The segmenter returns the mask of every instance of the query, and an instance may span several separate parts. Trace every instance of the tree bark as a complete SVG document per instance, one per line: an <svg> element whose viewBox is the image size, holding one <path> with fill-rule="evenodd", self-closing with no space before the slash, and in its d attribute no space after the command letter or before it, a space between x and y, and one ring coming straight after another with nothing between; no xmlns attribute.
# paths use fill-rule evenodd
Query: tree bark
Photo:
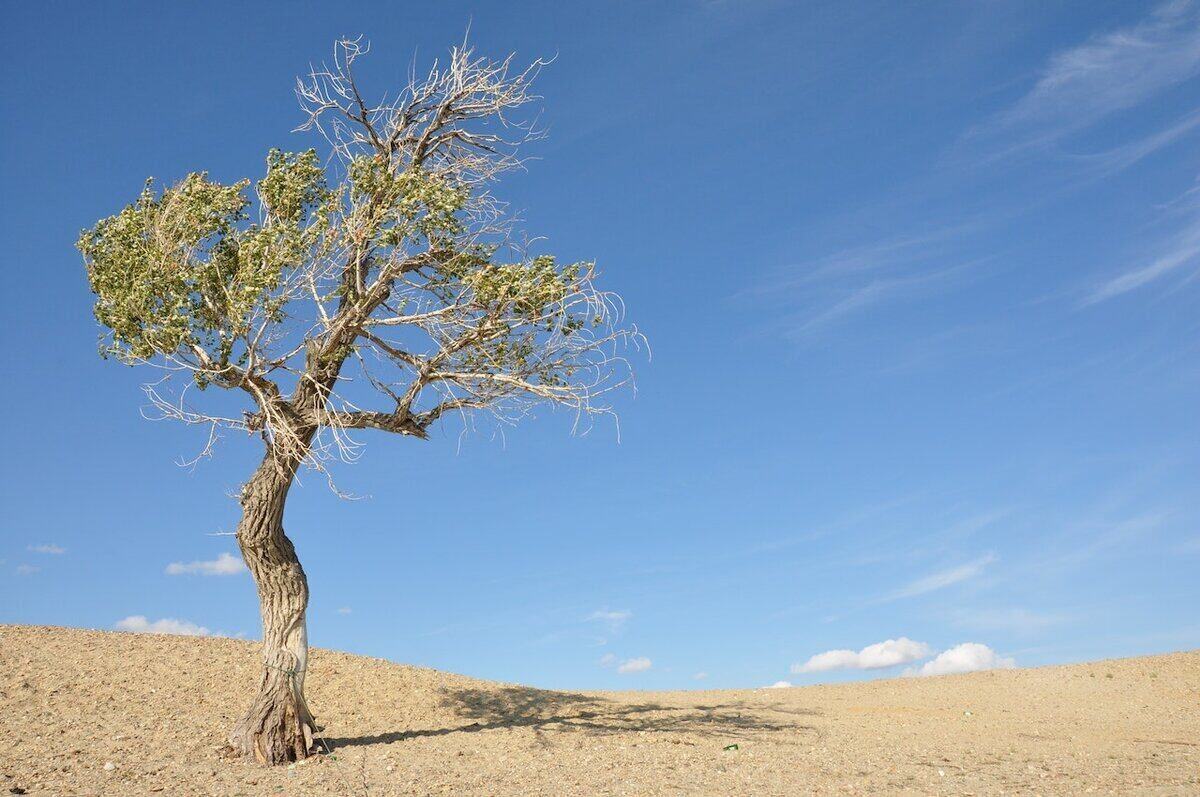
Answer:
<svg viewBox="0 0 1200 797"><path fill-rule="evenodd" d="M261 763L274 765L300 760L314 752L313 740L316 727L303 693L308 657L306 615L309 593L306 576L282 524L285 502L298 465L279 461L269 453L241 493L243 514L237 530L238 545L257 586L262 619L263 643L263 668L257 695L229 738L236 751Z"/></svg>

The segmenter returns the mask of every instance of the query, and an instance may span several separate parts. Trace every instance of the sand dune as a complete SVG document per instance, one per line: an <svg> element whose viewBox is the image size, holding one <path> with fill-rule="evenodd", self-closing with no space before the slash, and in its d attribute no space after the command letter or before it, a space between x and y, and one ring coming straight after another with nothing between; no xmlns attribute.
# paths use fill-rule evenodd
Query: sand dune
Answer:
<svg viewBox="0 0 1200 797"><path fill-rule="evenodd" d="M1200 793L1200 651L1059 667L803 688L736 691L563 693L499 684L320 649L311 660L309 697L331 752L290 768L269 769L220 756L225 733L248 698L257 660L255 644L226 639L124 634L44 627L0 626L0 793L137 795L682 794L920 793L927 794Z"/></svg>

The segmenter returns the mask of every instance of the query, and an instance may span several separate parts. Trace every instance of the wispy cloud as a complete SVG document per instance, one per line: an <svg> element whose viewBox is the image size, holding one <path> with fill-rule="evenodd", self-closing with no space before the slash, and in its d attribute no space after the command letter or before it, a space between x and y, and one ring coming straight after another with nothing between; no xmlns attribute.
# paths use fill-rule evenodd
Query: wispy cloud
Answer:
<svg viewBox="0 0 1200 797"><path fill-rule="evenodd" d="M793 288L830 279L893 270L896 266L928 260L930 254L943 251L945 246L974 228L974 224L959 224L921 233L893 237L839 250L816 261L802 272L788 275L765 288L759 288L756 293L772 293L782 288Z"/></svg>
<svg viewBox="0 0 1200 797"><path fill-rule="evenodd" d="M883 303L915 298L946 287L957 277L979 264L980 260L962 256L959 247L964 234L979 227L979 219L946 225L917 233L900 235L842 248L824 255L798 261L776 269L757 284L737 292L736 299L781 310L785 313L770 327L771 333L796 341L811 337L837 322Z"/></svg>
<svg viewBox="0 0 1200 797"><path fill-rule="evenodd" d="M597 622L605 626L610 633L618 633L632 616L632 612L627 610L611 610L604 608L592 612L586 619L591 622Z"/></svg>
<svg viewBox="0 0 1200 797"><path fill-rule="evenodd" d="M1096 36L1083 43L1057 53L1050 58L1032 89L1009 108L970 134L973 138L1001 137L1008 143L1000 155L1031 146L1049 144L1090 126L1113 113L1132 108L1165 89L1185 81L1200 72L1200 16L1194 1L1176 0L1161 5L1138 24Z"/></svg>
<svg viewBox="0 0 1200 797"><path fill-rule="evenodd" d="M1097 559L1119 555L1136 545L1144 545L1167 528L1176 511L1167 509L1161 509L1118 519L1100 516L1075 522L1054 538L1050 538L1034 557L1018 566L1028 575L1036 574L1043 578L1056 577L1063 572L1082 567Z"/></svg>
<svg viewBox="0 0 1200 797"><path fill-rule="evenodd" d="M931 290L945 287L953 278L978 265L980 261L968 261L941 268L887 276L873 276L866 282L835 287L830 284L808 292L819 295L812 300L808 311L794 315L784 322L786 328L783 334L790 339L798 341L809 337L846 317L887 301L922 295ZM851 275L851 283L862 275ZM891 268L896 269L902 265L894 262ZM801 295L795 295L795 300L804 301ZM887 270L888 266L879 265L878 269ZM831 277L829 282L838 281Z"/></svg>
<svg viewBox="0 0 1200 797"><path fill-rule="evenodd" d="M955 626L981 630L997 630L1018 633L1031 633L1064 623L1069 619L1066 615L1059 613L1038 612L1022 608L1005 608L1001 609L960 609L953 612L950 620Z"/></svg>
<svg viewBox="0 0 1200 797"><path fill-rule="evenodd" d="M118 630L139 633L150 633L191 636L209 636L213 633L207 628L188 621L171 618L167 618L151 621L145 616L135 615L121 619L113 626Z"/></svg>
<svg viewBox="0 0 1200 797"><path fill-rule="evenodd" d="M40 544L34 545L32 544L27 546L27 551L41 554L56 555L61 555L66 553L66 549L56 544Z"/></svg>
<svg viewBox="0 0 1200 797"><path fill-rule="evenodd" d="M1093 305L1122 295L1138 289L1189 266L1200 266L1200 202L1194 201L1200 199L1200 195L1194 187L1187 195L1193 200L1192 217L1171 239L1159 254L1149 262L1134 267L1108 279L1093 287L1080 303L1084 306Z"/></svg>
<svg viewBox="0 0 1200 797"><path fill-rule="evenodd" d="M880 669L908 663L927 657L932 651L927 644L902 637L866 646L857 652L849 649L832 650L812 656L803 664L798 663L791 666L791 672L799 674L848 669L857 669L861 670Z"/></svg>
<svg viewBox="0 0 1200 797"><path fill-rule="evenodd" d="M1200 4L1193 0L1171 0L1157 6L1138 23L1102 34L1050 56L1034 86L1010 107L968 133L962 142L985 162L1035 148L1052 153L1074 170L1073 177L1062 176L1060 183L1076 188L1127 169L1149 156L1200 131L1200 110L1193 105L1183 116L1123 144L1098 153L1079 155L1065 154L1059 144L1118 113L1132 111L1160 93L1200 76ZM1200 213L1195 213L1183 228L1156 248L1144 247L1151 254L1136 256L1133 264L1088 286L1078 306L1091 306L1137 290L1200 260Z"/></svg>
<svg viewBox="0 0 1200 797"><path fill-rule="evenodd" d="M944 675L1015 667L1015 659L1000 656L985 644L969 642L962 643L943 652L919 668L910 668L904 675L919 676Z"/></svg>
<svg viewBox="0 0 1200 797"><path fill-rule="evenodd" d="M1106 30L1047 55L1030 86L1007 106L963 133L932 174L873 211L859 211L865 221L853 228L891 230L885 237L814 258L751 289L757 303L777 303L785 312L769 330L778 337L800 343L816 339L836 325L845 325L903 301L917 301L946 288L945 280L980 262L980 253L1004 264L1005 253L984 237L1003 224L1017 223L1031 208L1134 166L1154 153L1200 133L1200 108L1188 104L1165 122L1156 114L1144 114L1131 125L1124 125L1149 100L1200 75L1200 1L1173 0L1148 9L1132 23L1115 30ZM1200 256L1200 234L1186 232L1127 269L1088 287L1082 304L1095 304L1179 271ZM1079 155L1064 151L1123 111L1122 126L1113 131L1134 130L1108 149ZM911 211L914 206L934 208L944 227L931 233L927 219ZM1022 153L1036 158L1033 171L1018 171L1007 157ZM998 180L1007 190L994 191Z"/></svg>
<svg viewBox="0 0 1200 797"><path fill-rule="evenodd" d="M789 338L802 338L857 310L876 304L887 295L894 292L904 285L904 280L876 280L864 286L854 288L846 295L829 306L806 318L799 319L788 331Z"/></svg>
<svg viewBox="0 0 1200 797"><path fill-rule="evenodd" d="M1131 167L1146 158L1184 138L1200 127L1200 110L1189 114L1175 124L1147 135L1139 139L1104 151L1070 156L1077 163L1087 171L1087 177L1093 179L1112 175Z"/></svg>
<svg viewBox="0 0 1200 797"><path fill-rule="evenodd" d="M785 680L781 680L763 688L770 689L791 688L793 684Z"/></svg>
<svg viewBox="0 0 1200 797"><path fill-rule="evenodd" d="M247 571L241 559L223 551L215 560L199 560L186 563L180 562L171 563L166 568L165 572L169 575L198 574L208 576L217 576L234 575Z"/></svg>
<svg viewBox="0 0 1200 797"><path fill-rule="evenodd" d="M945 588L977 577L991 564L998 559L994 554L990 553L965 564L936 572L916 580L883 597L880 601L890 601L913 597Z"/></svg>
<svg viewBox="0 0 1200 797"><path fill-rule="evenodd" d="M16 567L16 573L19 575L26 576L34 574L40 571L40 568L36 566L27 564L21 564Z"/></svg>

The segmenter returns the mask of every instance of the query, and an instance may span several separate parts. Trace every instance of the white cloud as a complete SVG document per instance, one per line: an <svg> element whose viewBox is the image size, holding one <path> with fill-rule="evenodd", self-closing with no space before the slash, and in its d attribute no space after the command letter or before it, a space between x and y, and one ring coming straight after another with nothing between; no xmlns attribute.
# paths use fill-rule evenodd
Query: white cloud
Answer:
<svg viewBox="0 0 1200 797"><path fill-rule="evenodd" d="M651 659L644 657L636 657L622 662L617 668L618 674L628 674L642 672L649 670L652 666Z"/></svg>
<svg viewBox="0 0 1200 797"><path fill-rule="evenodd" d="M990 564L996 561L997 557L990 553L984 556L960 566L937 572L912 582L896 591L884 597L882 601L889 601L912 597L941 589L977 577Z"/></svg>
<svg viewBox="0 0 1200 797"><path fill-rule="evenodd" d="M38 545L28 545L26 550L36 553L54 555L60 555L65 553L66 549L55 544L40 544Z"/></svg>
<svg viewBox="0 0 1200 797"><path fill-rule="evenodd" d="M616 657L612 652L606 653L598 660L599 665L603 667L612 667L616 662Z"/></svg>
<svg viewBox="0 0 1200 797"><path fill-rule="evenodd" d="M352 613L352 609L348 607L341 607L336 610L339 615L348 615Z"/></svg>
<svg viewBox="0 0 1200 797"><path fill-rule="evenodd" d="M694 674L693 677L694 680L704 680L708 678L708 673L703 671Z"/></svg>
<svg viewBox="0 0 1200 797"><path fill-rule="evenodd" d="M619 632L624 625L632 616L632 612L627 610L609 610L605 608L592 612L586 619L590 621L602 623L613 633Z"/></svg>
<svg viewBox="0 0 1200 797"><path fill-rule="evenodd" d="M1015 667L1015 659L1002 657L985 644L968 642L960 644L945 651L919 668L910 668L905 675L930 676L970 672L984 670L1011 668Z"/></svg>
<svg viewBox="0 0 1200 797"><path fill-rule="evenodd" d="M774 689L785 688L789 688L794 685L785 680L781 680L763 688Z"/></svg>
<svg viewBox="0 0 1200 797"><path fill-rule="evenodd" d="M127 631L137 633L151 633L193 636L208 636L212 634L209 629L188 621L171 618L165 618L150 622L145 616L137 615L127 617L117 622L114 626L117 630Z"/></svg>
<svg viewBox="0 0 1200 797"><path fill-rule="evenodd" d="M867 646L857 652L847 649L832 650L812 656L803 664L793 664L790 670L794 673L823 672L842 669L879 669L912 662L927 657L932 652L928 645L903 637Z"/></svg>
<svg viewBox="0 0 1200 797"><path fill-rule="evenodd" d="M36 566L27 564L21 564L16 567L16 571L18 575L31 575L40 571L40 568Z"/></svg>
<svg viewBox="0 0 1200 797"><path fill-rule="evenodd" d="M208 576L227 575L235 575L247 570L241 559L233 556L227 552L223 552L214 560L206 561L200 560L187 563L177 562L169 564L165 571L168 575L199 574Z"/></svg>

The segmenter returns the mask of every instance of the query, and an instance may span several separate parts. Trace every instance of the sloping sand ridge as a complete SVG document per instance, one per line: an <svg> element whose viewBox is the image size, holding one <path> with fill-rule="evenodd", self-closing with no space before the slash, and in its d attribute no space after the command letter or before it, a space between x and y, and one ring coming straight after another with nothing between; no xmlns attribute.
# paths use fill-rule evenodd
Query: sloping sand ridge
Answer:
<svg viewBox="0 0 1200 797"><path fill-rule="evenodd" d="M735 691L560 693L499 684L325 650L315 650L310 665L308 695L332 752L289 768L270 769L220 756L225 734L249 697L257 665L256 644L228 639L122 634L46 627L0 626L0 794L206 795L615 794L797 794L813 792L959 794L1200 793L1200 651L1046 668L800 688Z"/></svg>

